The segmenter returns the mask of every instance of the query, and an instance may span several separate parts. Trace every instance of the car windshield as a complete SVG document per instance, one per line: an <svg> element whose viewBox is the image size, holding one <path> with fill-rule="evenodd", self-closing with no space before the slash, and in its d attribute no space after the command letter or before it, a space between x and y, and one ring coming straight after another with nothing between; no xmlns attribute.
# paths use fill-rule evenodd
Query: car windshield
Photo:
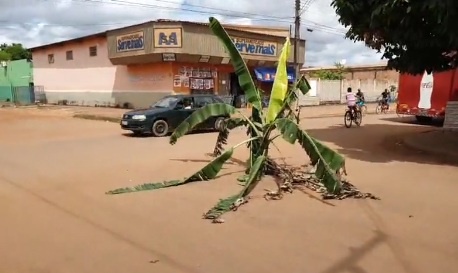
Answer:
<svg viewBox="0 0 458 273"><path fill-rule="evenodd" d="M151 107L166 108L170 108L174 107L179 98L176 97L166 97L162 99L153 104Z"/></svg>

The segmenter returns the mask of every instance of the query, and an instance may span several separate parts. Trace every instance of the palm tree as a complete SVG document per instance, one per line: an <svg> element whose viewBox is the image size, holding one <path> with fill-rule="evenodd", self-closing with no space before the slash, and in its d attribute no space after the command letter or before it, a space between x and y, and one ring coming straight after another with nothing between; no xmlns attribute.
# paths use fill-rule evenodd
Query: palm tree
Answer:
<svg viewBox="0 0 458 273"><path fill-rule="evenodd" d="M252 191L260 181L262 176L266 174L274 175L283 178L283 183L278 183L278 190L267 194L271 197L281 197L283 192L292 190L291 183L294 179L292 172L278 164L268 156L269 148L276 137L280 136L291 144L298 142L311 159L311 163L316 169L314 179L323 185L327 194L340 195L343 184L340 177L341 171L345 172L345 161L343 157L299 128L299 118L291 106L298 99L295 90L299 90L305 95L311 87L303 76L295 83L293 87L289 88L286 69L291 46L289 38L287 38L279 58L277 70L272 89L269 105L266 113L262 113L262 108L260 92L256 87L244 61L227 33L216 18L210 17L209 27L224 45L228 51L240 84L245 93L248 102L252 104L252 112L250 117L245 116L233 106L223 103L207 105L197 110L177 127L170 138L170 144L174 144L199 124L213 116L232 115L224 123L217 139L213 154L216 158L196 173L182 180L175 180L158 183L152 183L109 191L107 194L115 194L157 189L181 185L198 181L206 181L214 179L228 160L232 157L235 149L246 144L250 150L250 155L247 164L246 174L242 179L244 188L238 193L220 201L204 215L204 218L216 220L225 212L237 209L238 206L247 202L247 198ZM224 151L223 147L228 137L230 130L242 126L248 127L248 139ZM279 132L277 136L272 136L274 132ZM231 117L237 113L237 117Z"/></svg>

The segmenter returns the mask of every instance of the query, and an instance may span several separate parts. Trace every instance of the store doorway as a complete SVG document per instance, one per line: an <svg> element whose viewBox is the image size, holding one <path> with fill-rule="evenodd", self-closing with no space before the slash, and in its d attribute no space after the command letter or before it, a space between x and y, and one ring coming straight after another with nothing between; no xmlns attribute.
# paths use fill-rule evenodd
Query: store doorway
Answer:
<svg viewBox="0 0 458 273"><path fill-rule="evenodd" d="M230 73L230 95L233 97L232 102L233 106L237 108L241 108L244 107L245 101L244 92L241 87L238 80L238 76L234 73Z"/></svg>
<svg viewBox="0 0 458 273"><path fill-rule="evenodd" d="M237 96L243 94L243 91L240 86L237 75L234 73L230 73L230 94L234 96Z"/></svg>

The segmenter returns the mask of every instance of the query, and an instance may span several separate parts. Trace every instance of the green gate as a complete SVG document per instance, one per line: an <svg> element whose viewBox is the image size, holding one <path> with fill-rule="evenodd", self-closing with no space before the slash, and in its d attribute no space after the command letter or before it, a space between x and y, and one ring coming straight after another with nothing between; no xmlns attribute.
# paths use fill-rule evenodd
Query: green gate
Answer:
<svg viewBox="0 0 458 273"><path fill-rule="evenodd" d="M0 86L0 102L11 101L13 100L12 90L11 86Z"/></svg>
<svg viewBox="0 0 458 273"><path fill-rule="evenodd" d="M16 104L21 105L27 105L34 104L35 101L34 90L32 86L19 86L13 88L13 97L12 101Z"/></svg>

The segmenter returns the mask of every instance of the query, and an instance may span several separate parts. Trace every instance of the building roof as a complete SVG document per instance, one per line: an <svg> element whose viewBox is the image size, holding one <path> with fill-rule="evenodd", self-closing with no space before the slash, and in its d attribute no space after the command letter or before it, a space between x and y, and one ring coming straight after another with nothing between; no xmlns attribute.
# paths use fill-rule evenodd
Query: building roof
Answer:
<svg viewBox="0 0 458 273"><path fill-rule="evenodd" d="M388 63L385 62L376 64L358 65L354 65L344 66L346 70L356 71L359 70L380 70L385 69L387 68L387 64ZM313 72L323 70L327 70L329 71L341 69L334 66L324 66L322 67L302 67L300 71L305 73L309 72Z"/></svg>
<svg viewBox="0 0 458 273"><path fill-rule="evenodd" d="M118 28L116 28L101 32L71 39L52 43L38 46L30 48L31 52L32 51L43 49L49 47L61 45L65 44L69 42L76 42L91 38L102 37L106 37L107 33L113 31L120 30L132 27L136 27L153 23L159 23L163 22L170 23L178 23L190 25L198 25L207 26L210 24L208 23L194 22L190 21L186 21L163 19L159 19L154 21L149 21L141 23ZM275 27L259 26L255 26L227 24L223 24L224 28L228 30L234 30L251 34L260 34L269 37L273 37L277 38L280 37L284 38L284 36L260 33L255 31L261 29L268 30L289 31L288 28ZM304 42L306 40L300 39Z"/></svg>
<svg viewBox="0 0 458 273"><path fill-rule="evenodd" d="M63 45L70 42L76 42L81 41L87 39L101 37L106 37L107 30L103 32L101 32L84 36L79 37L67 40L65 40L48 44L38 46L30 48L28 49L32 51L43 49L45 48L54 46Z"/></svg>

